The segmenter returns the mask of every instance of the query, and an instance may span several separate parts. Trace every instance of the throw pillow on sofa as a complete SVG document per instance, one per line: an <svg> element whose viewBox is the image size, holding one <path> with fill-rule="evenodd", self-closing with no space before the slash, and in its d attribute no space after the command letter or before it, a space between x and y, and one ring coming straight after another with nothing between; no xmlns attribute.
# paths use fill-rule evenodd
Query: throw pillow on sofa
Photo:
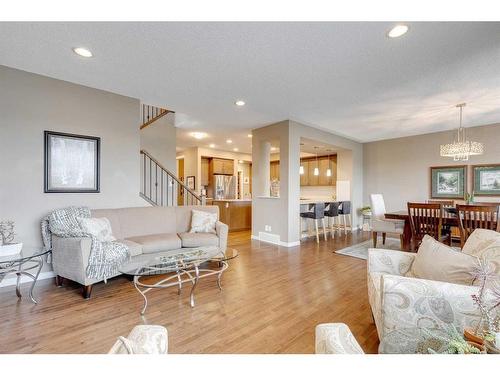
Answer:
<svg viewBox="0 0 500 375"><path fill-rule="evenodd" d="M191 226L190 233L216 233L217 213L212 213L204 211L192 209L192 213Z"/></svg>
<svg viewBox="0 0 500 375"><path fill-rule="evenodd" d="M77 218L78 221L83 231L90 235L94 236L100 241L105 242L109 242L117 240L112 234L111 224L107 218Z"/></svg>
<svg viewBox="0 0 500 375"><path fill-rule="evenodd" d="M474 230L467 240L462 250L463 253L475 256L488 263L492 264L494 268L494 272L500 277L500 233L492 230L478 228Z"/></svg>
<svg viewBox="0 0 500 375"><path fill-rule="evenodd" d="M409 274L413 277L430 280L466 285L472 285L474 278L472 274L475 269L478 265L478 258L474 256L458 251L434 239L433 237L426 235L423 239L412 265Z"/></svg>

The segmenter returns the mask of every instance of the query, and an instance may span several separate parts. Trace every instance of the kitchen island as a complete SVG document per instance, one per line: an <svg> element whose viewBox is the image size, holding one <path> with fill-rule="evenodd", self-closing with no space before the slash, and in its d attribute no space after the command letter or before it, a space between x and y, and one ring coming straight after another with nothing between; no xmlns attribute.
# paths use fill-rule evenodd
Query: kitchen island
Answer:
<svg viewBox="0 0 500 375"><path fill-rule="evenodd" d="M252 199L207 199L207 204L217 205L219 208L220 221L228 225L231 232L251 229L252 215L251 217L252 207Z"/></svg>

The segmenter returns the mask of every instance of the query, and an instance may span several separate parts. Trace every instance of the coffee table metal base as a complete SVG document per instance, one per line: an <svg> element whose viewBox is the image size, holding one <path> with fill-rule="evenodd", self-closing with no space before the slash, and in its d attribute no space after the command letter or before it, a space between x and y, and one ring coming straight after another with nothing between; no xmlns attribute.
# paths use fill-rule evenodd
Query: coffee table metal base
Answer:
<svg viewBox="0 0 500 375"><path fill-rule="evenodd" d="M151 275L144 276L140 275L134 276L134 286L142 296L144 300L144 304L141 312L141 316L145 313L148 303L146 294L153 289L166 288L174 286L178 286L178 295L181 294L183 284L190 282L192 283L190 294L190 305L193 309L195 305L194 292L198 283L199 279L211 276L217 275L217 285L220 291L222 290L221 281L222 274L228 267L227 261L223 260L217 261L219 268L217 269L211 269L201 268L197 265L193 265L193 267L189 269L182 269L177 271L173 274L153 284L146 283L141 281L144 277L151 277Z"/></svg>

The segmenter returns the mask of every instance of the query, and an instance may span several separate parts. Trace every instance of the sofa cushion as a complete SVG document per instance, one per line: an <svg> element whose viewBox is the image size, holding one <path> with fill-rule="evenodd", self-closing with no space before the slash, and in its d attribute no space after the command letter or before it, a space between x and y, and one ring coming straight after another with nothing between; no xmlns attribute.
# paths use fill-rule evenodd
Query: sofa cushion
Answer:
<svg viewBox="0 0 500 375"><path fill-rule="evenodd" d="M472 285L474 278L472 274L478 265L478 258L474 256L457 251L450 247L441 243L427 234L423 239L411 268L410 273L417 278L466 285Z"/></svg>
<svg viewBox="0 0 500 375"><path fill-rule="evenodd" d="M159 252L161 251L177 249L181 248L181 241L177 234L173 233L165 233L163 234L153 234L126 238L126 240L132 241L142 245L142 253L146 254Z"/></svg>
<svg viewBox="0 0 500 375"><path fill-rule="evenodd" d="M124 239L121 240L117 240L116 242L121 243L127 246L128 247L130 256L137 256L143 253L143 246L140 244L139 243Z"/></svg>
<svg viewBox="0 0 500 375"><path fill-rule="evenodd" d="M219 246L219 239L216 234L208 233L194 233L186 232L184 233L180 233L179 236L181 238L182 246L188 248L204 246Z"/></svg>

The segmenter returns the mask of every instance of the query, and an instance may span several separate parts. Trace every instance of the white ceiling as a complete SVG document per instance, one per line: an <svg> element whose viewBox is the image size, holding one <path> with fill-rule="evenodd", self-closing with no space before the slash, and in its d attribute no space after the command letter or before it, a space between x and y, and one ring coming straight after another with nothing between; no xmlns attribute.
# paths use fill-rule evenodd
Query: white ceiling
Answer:
<svg viewBox="0 0 500 375"><path fill-rule="evenodd" d="M464 117L465 126L500 123L500 23L409 23L410 31L399 39L390 39L385 36L392 23L115 23L99 23L0 23L0 64L9 66L137 98L145 102L175 110L180 129L211 132L217 135L217 143L223 142L220 135L247 134L248 130L286 119L292 119L361 141L368 141L438 131L457 127L458 113L453 105L463 101L467 102ZM86 46L96 57L87 60L74 55L70 49L75 46ZM248 102L245 107L237 107L232 104L240 98Z"/></svg>

